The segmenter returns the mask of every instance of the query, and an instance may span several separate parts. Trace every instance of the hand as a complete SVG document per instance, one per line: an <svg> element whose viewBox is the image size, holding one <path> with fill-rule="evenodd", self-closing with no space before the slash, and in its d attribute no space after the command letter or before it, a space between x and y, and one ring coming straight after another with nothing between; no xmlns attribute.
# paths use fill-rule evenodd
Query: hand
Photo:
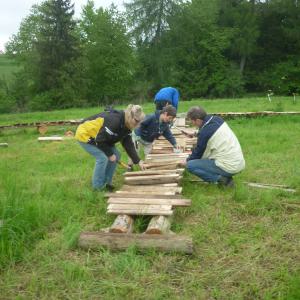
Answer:
<svg viewBox="0 0 300 300"><path fill-rule="evenodd" d="M181 153L182 152L179 146L177 144L175 147L174 145L173 152L176 153Z"/></svg>
<svg viewBox="0 0 300 300"><path fill-rule="evenodd" d="M110 162L116 162L116 158L117 159L115 154L114 154L110 156L109 159Z"/></svg>
<svg viewBox="0 0 300 300"><path fill-rule="evenodd" d="M145 161L140 160L139 165L140 169L142 170L146 170L146 166L144 162Z"/></svg>
<svg viewBox="0 0 300 300"><path fill-rule="evenodd" d="M182 160L178 165L181 167L185 167L186 165L186 160Z"/></svg>

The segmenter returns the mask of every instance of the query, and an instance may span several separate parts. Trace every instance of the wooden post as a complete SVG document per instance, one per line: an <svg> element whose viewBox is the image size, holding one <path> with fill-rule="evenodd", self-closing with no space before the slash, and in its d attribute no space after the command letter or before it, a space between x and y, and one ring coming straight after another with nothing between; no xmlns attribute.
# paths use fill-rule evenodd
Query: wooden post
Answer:
<svg viewBox="0 0 300 300"><path fill-rule="evenodd" d="M114 222L112 226L110 227L109 232L114 233L132 233L133 229L133 223L134 221L132 217L128 215L118 215Z"/></svg>
<svg viewBox="0 0 300 300"><path fill-rule="evenodd" d="M145 232L147 234L165 234L170 233L170 228L171 224L170 222L170 218L163 216L156 216L152 218Z"/></svg>

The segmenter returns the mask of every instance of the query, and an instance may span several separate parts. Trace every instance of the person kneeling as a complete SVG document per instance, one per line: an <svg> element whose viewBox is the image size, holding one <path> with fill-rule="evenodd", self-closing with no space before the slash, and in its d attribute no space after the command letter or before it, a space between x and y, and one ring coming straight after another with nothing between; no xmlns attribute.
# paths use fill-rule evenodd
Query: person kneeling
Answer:
<svg viewBox="0 0 300 300"><path fill-rule="evenodd" d="M187 114L187 118L190 119L193 125L199 128L197 139L197 143L191 154L184 163L188 171L193 174L210 183L215 183L229 187L234 185L233 178L234 175L242 171L245 167L245 162L239 141L233 132L224 120L217 116L208 115L204 109L200 107L192 107Z"/></svg>

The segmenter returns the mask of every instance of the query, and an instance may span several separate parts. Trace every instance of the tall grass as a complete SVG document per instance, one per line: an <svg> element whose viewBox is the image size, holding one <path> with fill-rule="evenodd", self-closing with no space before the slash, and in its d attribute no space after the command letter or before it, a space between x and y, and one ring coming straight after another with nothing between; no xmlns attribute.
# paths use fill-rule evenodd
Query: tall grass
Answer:
<svg viewBox="0 0 300 300"><path fill-rule="evenodd" d="M196 249L192 256L170 255L151 251L141 254L133 247L124 252L114 253L104 249L96 252L86 252L76 248L76 240L81 230L97 230L111 225L114 217L106 215L106 203L102 192L93 192L90 187L94 160L72 140L61 143L37 143L38 134L35 129L9 130L1 132L1 138L9 143L9 148L0 148L0 201L0 262L1 266L0 283L0 299L215 299L299 299L300 251L300 208L285 205L299 202L300 176L299 148L300 116L229 120L229 124L238 136L245 154L247 169L236 177L236 188L232 190L221 190L216 187L191 181L194 177L188 174L184 174L183 185L184 196L192 199L192 207L176 209L172 227L174 232L192 236ZM274 190L260 190L247 187L243 181L250 181L288 185L299 191L295 194ZM117 186L122 186L124 169L118 168L114 181ZM136 218L135 232L145 228L146 218ZM62 134L68 127L52 127L48 135ZM126 161L126 155L122 151L122 160ZM220 110L225 109L221 100Z"/></svg>

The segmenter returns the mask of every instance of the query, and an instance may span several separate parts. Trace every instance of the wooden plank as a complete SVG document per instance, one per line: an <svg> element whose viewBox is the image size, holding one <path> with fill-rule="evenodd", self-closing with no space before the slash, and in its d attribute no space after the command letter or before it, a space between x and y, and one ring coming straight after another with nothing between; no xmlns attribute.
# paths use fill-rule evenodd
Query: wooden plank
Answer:
<svg viewBox="0 0 300 300"><path fill-rule="evenodd" d="M42 142L43 141L63 141L63 138L61 137L40 137L39 136L38 141Z"/></svg>
<svg viewBox="0 0 300 300"><path fill-rule="evenodd" d="M114 193L106 193L104 196L108 198L140 198L145 199L143 198L152 199L182 199L181 195L175 194L175 191L174 193L164 194L156 193L158 194L150 194L147 192L139 192L141 193L126 191L117 191Z"/></svg>
<svg viewBox="0 0 300 300"><path fill-rule="evenodd" d="M100 249L104 247L113 250L124 250L132 246L136 246L139 250L154 249L158 251L175 252L183 253L188 254L192 254L193 250L193 246L192 239L189 237L171 234L160 235L140 234L124 234L114 233L92 232L82 232L79 237L78 244L79 247L85 249Z"/></svg>
<svg viewBox="0 0 300 300"><path fill-rule="evenodd" d="M125 197L121 198L117 197L111 197L107 200L109 204L130 204L151 205L162 205L179 206L183 207L190 206L191 204L191 200L189 199L177 199L151 198L129 198Z"/></svg>
<svg viewBox="0 0 300 300"><path fill-rule="evenodd" d="M146 176L126 177L124 178L125 183L129 185L150 185L164 183L168 183L179 182L180 178L179 174L171 174L169 175L156 175Z"/></svg>
<svg viewBox="0 0 300 300"><path fill-rule="evenodd" d="M125 171L124 176L129 177L137 176L152 175L172 174L176 173L177 174L182 174L184 171L184 169L176 169L174 170L150 170L140 171L126 172Z"/></svg>
<svg viewBox="0 0 300 300"><path fill-rule="evenodd" d="M154 216L156 217L152 217L147 228L145 232L147 234L165 234L170 233L170 229L171 225L170 218L163 216Z"/></svg>
<svg viewBox="0 0 300 300"><path fill-rule="evenodd" d="M132 217L128 215L118 215L111 227L109 228L109 232L116 233L132 233L133 229L133 223L134 221Z"/></svg>
<svg viewBox="0 0 300 300"><path fill-rule="evenodd" d="M141 210L133 209L121 209L117 208L115 209L111 209L107 210L107 213L110 214L114 214L119 215L119 214L138 215L153 215L151 216L160 215L164 215L169 216L173 214L173 211L171 210L156 210L152 209L144 210L146 209Z"/></svg>
<svg viewBox="0 0 300 300"><path fill-rule="evenodd" d="M170 205L158 204L133 204L127 203L125 204L119 203L115 204L109 204L108 206L108 210L124 209L125 210L137 210L141 211L146 210L144 211L151 210L156 210L160 211L160 210L164 211L168 211L172 209L172 206Z"/></svg>
<svg viewBox="0 0 300 300"><path fill-rule="evenodd" d="M0 143L0 147L8 147L8 143Z"/></svg>
<svg viewBox="0 0 300 300"><path fill-rule="evenodd" d="M136 191L135 194L138 197L145 196L143 195L148 195L150 197L164 196L165 197L177 196L176 192L164 192L152 191L148 192L142 191ZM123 197L123 195L133 195L132 193L134 192L130 191L126 191L120 190L122 191L116 191L116 195L117 194Z"/></svg>
<svg viewBox="0 0 300 300"><path fill-rule="evenodd" d="M256 188L269 189L274 189L281 190L287 192L295 193L296 191L295 189L289 188L284 188L279 186L266 184L257 183L245 182L248 186Z"/></svg>
<svg viewBox="0 0 300 300"><path fill-rule="evenodd" d="M182 191L182 187L179 187L177 183L175 184L178 186L164 186L159 184L155 185L142 185L138 186L130 185L123 185L123 187L119 190L122 191L128 191L136 193L140 192L152 194L163 193L175 193L180 194Z"/></svg>

